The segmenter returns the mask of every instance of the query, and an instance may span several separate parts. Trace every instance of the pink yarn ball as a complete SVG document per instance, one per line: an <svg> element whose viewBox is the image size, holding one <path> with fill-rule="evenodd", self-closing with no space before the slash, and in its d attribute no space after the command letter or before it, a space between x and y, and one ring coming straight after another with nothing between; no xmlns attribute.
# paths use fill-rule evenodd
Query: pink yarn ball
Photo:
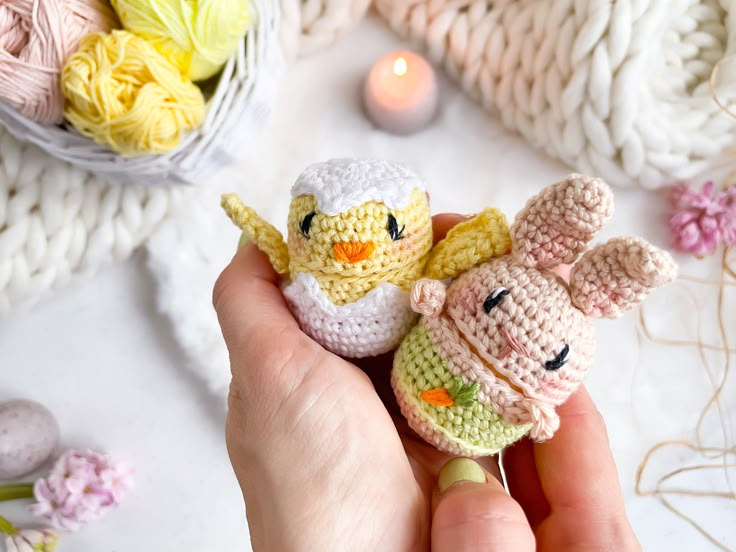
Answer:
<svg viewBox="0 0 736 552"><path fill-rule="evenodd" d="M9 104L26 116L45 124L56 124L63 120L63 97L60 85L60 76L64 63L76 50L82 38L91 32L108 31L118 26L116 18L110 7L103 0L0 0L0 100Z"/></svg>

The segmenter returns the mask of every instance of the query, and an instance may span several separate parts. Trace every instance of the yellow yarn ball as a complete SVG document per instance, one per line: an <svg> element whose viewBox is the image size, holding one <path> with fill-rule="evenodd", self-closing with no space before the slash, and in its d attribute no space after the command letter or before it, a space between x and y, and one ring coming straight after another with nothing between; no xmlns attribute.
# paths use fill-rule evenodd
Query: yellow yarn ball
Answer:
<svg viewBox="0 0 736 552"><path fill-rule="evenodd" d="M163 55L174 63L184 75L195 81L206 79L217 73L230 56L246 33L251 23L250 0L110 0L125 28L145 38Z"/></svg>
<svg viewBox="0 0 736 552"><path fill-rule="evenodd" d="M176 68L143 39L126 31L117 30L110 33L94 33L84 38L78 50L67 62L62 73L62 90L66 98L65 117L78 131L98 143L107 145L117 152L128 156L153 153L164 153L176 147L184 134L201 125L205 116L204 99L198 87L183 77Z"/></svg>

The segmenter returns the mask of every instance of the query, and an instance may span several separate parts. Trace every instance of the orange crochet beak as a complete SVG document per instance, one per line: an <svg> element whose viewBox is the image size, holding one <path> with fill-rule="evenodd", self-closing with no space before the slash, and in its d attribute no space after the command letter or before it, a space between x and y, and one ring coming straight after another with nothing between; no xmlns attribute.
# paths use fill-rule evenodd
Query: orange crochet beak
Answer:
<svg viewBox="0 0 736 552"><path fill-rule="evenodd" d="M334 244L333 249L335 258L339 261L350 263L356 263L367 259L375 250L375 244L371 241L366 242L338 242Z"/></svg>

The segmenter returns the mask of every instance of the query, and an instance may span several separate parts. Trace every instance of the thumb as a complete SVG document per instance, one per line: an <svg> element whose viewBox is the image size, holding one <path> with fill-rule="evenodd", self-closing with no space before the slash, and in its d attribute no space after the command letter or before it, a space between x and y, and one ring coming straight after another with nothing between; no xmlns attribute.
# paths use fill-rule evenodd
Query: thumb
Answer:
<svg viewBox="0 0 736 552"><path fill-rule="evenodd" d="M519 504L511 498L497 479L483 470L480 465L468 458L456 458L446 463L440 471L432 524L431 539L433 552L501 551L535 551L535 539L524 513Z"/></svg>
<svg viewBox="0 0 736 552"><path fill-rule="evenodd" d="M267 256L251 243L243 245L216 281L213 292L213 305L217 314L225 341L231 353L235 350L262 348L264 338L276 335L285 328L296 331L298 327L289 310L279 288L279 277L272 267Z"/></svg>
<svg viewBox="0 0 736 552"><path fill-rule="evenodd" d="M234 381L239 382L263 394L274 388L264 389L262 385L282 383L288 388L292 388L295 375L293 371L309 363L304 358L324 351L303 333L292 315L280 290L278 276L271 266L267 256L250 243L241 248L217 280L213 293L213 302L225 342L229 351ZM295 352L299 352L300 362L294 362Z"/></svg>

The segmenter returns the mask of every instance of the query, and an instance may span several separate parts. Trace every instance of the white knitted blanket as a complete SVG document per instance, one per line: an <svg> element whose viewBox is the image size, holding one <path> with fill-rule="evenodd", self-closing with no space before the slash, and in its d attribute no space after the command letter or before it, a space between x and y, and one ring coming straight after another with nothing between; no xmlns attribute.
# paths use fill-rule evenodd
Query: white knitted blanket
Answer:
<svg viewBox="0 0 736 552"><path fill-rule="evenodd" d="M129 186L109 185L87 172L75 168L50 156L33 146L20 143L0 127L0 313L29 304L45 293L64 285L74 273L92 273L109 262L126 258L158 225L175 207L183 194L181 190Z"/></svg>
<svg viewBox="0 0 736 552"><path fill-rule="evenodd" d="M375 0L376 8L399 34L425 44L430 54L470 95L500 117L504 125L521 133L528 141L582 173L601 175L612 184L657 187L687 179L707 168L725 149L734 147L736 121L718 109L710 94L709 81L714 65L726 55L736 52L736 2L727 0Z"/></svg>
<svg viewBox="0 0 736 552"><path fill-rule="evenodd" d="M108 263L126 258L138 246L146 240L162 221L176 216L180 206L189 209L196 192L188 188L152 189L148 187L111 184L92 173L75 168L52 157L33 146L18 141L0 126L0 314L32 304L45 294L64 285L75 274L92 274ZM310 53L330 43L362 16L370 0L281 0L283 19L279 41L289 57L293 58L298 52ZM259 119L264 106L276 95L268 85L261 88L259 112L252 119Z"/></svg>
<svg viewBox="0 0 736 552"><path fill-rule="evenodd" d="M316 52L332 44L358 21L362 18L370 4L371 0L279 0L281 8L281 29L280 38L282 49L287 59L292 60L298 56L305 56Z"/></svg>

